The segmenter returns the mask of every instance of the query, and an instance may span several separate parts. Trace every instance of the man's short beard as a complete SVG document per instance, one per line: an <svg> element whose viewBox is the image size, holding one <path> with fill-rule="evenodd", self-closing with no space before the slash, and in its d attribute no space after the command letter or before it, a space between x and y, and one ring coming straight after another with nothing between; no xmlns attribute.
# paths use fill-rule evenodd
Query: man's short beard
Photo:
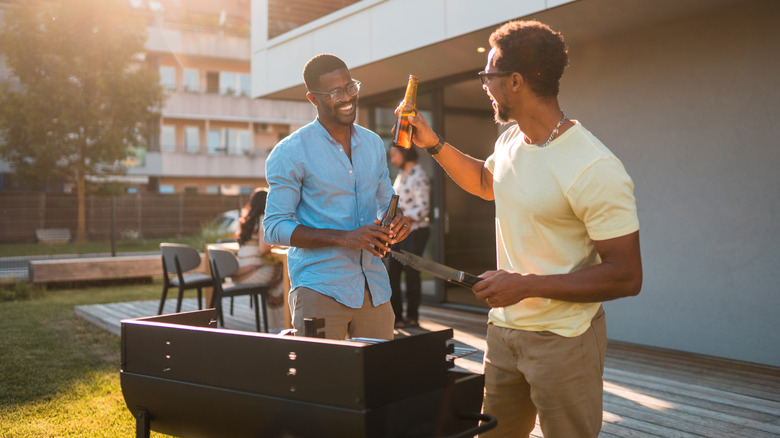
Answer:
<svg viewBox="0 0 780 438"><path fill-rule="evenodd" d="M508 113L508 109L500 104L496 104L494 108L494 119L497 124L502 125L510 123Z"/></svg>

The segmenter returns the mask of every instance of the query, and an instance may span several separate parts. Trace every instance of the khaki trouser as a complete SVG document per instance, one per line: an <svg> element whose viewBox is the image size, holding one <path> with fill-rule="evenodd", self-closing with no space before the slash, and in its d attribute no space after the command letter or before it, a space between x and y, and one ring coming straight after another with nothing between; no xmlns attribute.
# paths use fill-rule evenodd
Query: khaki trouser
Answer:
<svg viewBox="0 0 780 438"><path fill-rule="evenodd" d="M324 334L327 339L343 340L349 337L361 337L392 340L393 336L394 314L389 301L378 306L373 305L368 287L365 288L363 306L359 309L354 309L337 302L334 298L327 296L308 288L300 287L291 292L289 299L289 303L292 314L293 325L299 335L304 335L304 318L325 318Z"/></svg>
<svg viewBox="0 0 780 438"><path fill-rule="evenodd" d="M485 396L483 411L497 418L498 424L496 428L481 435L480 438L514 437L528 437L535 425L537 412L544 438L563 438L598 437L602 420L603 375L606 343L606 324L604 312L601 308L592 320L590 328L580 336L568 338L548 332L538 332L510 329L492 325L488 327L485 361Z"/></svg>

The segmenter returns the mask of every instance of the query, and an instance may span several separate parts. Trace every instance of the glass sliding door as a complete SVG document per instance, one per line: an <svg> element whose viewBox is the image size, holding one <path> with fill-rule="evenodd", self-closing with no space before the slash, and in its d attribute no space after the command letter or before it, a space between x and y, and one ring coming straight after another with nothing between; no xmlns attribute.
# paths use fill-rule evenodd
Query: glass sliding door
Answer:
<svg viewBox="0 0 780 438"><path fill-rule="evenodd" d="M430 216L431 234L423 256L471 273L477 274L496 268L494 213L494 205L466 192L454 183L433 158L420 149L419 161L431 180L431 211ZM466 154L484 160L491 154L500 129L493 120L493 112L478 79L469 77L464 80L462 76L452 81L441 81L435 84L421 83L418 92L418 107L435 131ZM403 88L395 92L380 96L361 97L361 122L382 137L388 151L392 138L392 128L396 119L394 111L403 96ZM474 298L470 289L455 286L423 273L423 302L431 304L450 304L477 308L486 306ZM399 172L389 163L391 179Z"/></svg>
<svg viewBox="0 0 780 438"><path fill-rule="evenodd" d="M389 155L393 135L392 129L396 121L395 109L402 98L405 90L400 90L396 93L391 93L391 97L383 99L371 99L369 103L365 103L361 100L361 106L365 112L365 121L360 121L363 123L383 139L386 151ZM429 220L431 231L423 256L431 259L438 260L440 255L439 248L439 215L440 209L437 202L437 193L436 186L439 179L440 168L430 155L418 148L418 162L425 171L431 182L431 194ZM419 88L417 102L419 110L433 127L438 119L436 106L438 91L424 91ZM423 286L422 291L423 295L422 299L424 303L437 303L442 301L442 293L440 285L430 275L422 273ZM399 170L390 163L388 158L388 164L391 180L394 182Z"/></svg>

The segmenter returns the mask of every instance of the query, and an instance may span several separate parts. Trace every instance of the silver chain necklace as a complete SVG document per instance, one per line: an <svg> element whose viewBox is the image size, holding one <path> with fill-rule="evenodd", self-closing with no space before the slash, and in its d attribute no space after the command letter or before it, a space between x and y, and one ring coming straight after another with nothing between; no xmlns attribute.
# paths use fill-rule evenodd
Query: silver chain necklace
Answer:
<svg viewBox="0 0 780 438"><path fill-rule="evenodd" d="M562 111L561 110L562 118L558 123L557 123L555 127L552 131L548 139L544 144L540 145L534 145L540 148L543 148L549 145L550 143L558 133L560 128L566 119L567 118L564 112Z"/></svg>

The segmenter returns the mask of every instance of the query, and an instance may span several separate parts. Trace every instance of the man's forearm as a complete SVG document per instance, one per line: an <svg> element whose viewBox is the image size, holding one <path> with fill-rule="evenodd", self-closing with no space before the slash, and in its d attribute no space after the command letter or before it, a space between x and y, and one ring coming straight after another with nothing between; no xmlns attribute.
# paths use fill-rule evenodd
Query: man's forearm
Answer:
<svg viewBox="0 0 780 438"><path fill-rule="evenodd" d="M544 298L583 303L608 301L638 294L641 289L643 276L638 231L628 235L603 241L593 241L602 260L600 264L566 274L542 275L523 275L502 270L489 272L482 276L486 280L476 284L473 289L478 299L487 301L491 307L506 307L528 298Z"/></svg>
<svg viewBox="0 0 780 438"><path fill-rule="evenodd" d="M638 294L641 288L641 273L634 272L619 268L609 263L603 263L595 266L567 274L540 276L532 276L528 279L533 285L529 287L532 296L559 300L563 301L584 303L609 301Z"/></svg>
<svg viewBox="0 0 780 438"><path fill-rule="evenodd" d="M302 225L298 225L293 231L290 238L291 246L303 248L318 248L332 246L338 246L345 232L341 230L325 229L315 229Z"/></svg>
<svg viewBox="0 0 780 438"><path fill-rule="evenodd" d="M485 166L484 161L474 158L461 152L448 143L443 147L434 157L454 182L467 192L480 197L486 200L493 200L494 196L492 186L492 176Z"/></svg>

